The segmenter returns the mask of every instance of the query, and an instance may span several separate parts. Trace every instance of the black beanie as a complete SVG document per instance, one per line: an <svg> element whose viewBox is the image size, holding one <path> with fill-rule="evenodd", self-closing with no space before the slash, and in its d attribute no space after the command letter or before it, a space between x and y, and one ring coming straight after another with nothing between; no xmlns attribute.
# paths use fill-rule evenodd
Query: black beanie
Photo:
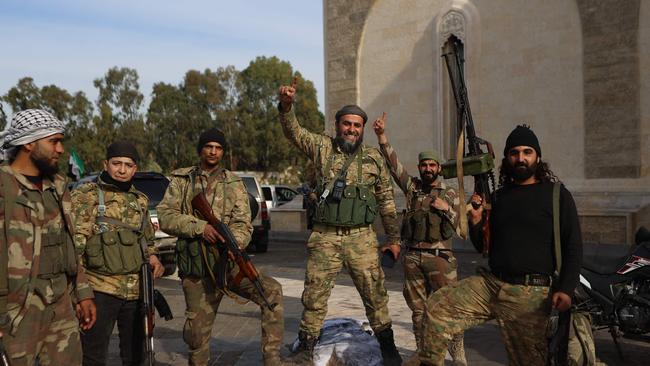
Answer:
<svg viewBox="0 0 650 366"><path fill-rule="evenodd" d="M130 158L137 164L139 160L139 155L137 150L133 144L127 141L117 141L109 145L106 152L106 161L114 157L126 157Z"/></svg>
<svg viewBox="0 0 650 366"><path fill-rule="evenodd" d="M213 128L205 131L201 133L197 147L197 151L200 155L201 150L207 143L212 142L216 142L220 144L225 150L226 146L226 141L225 136L221 130Z"/></svg>
<svg viewBox="0 0 650 366"><path fill-rule="evenodd" d="M530 128L530 126L525 125L519 125L511 132L506 141L504 152L504 156L507 156L510 149L517 146L527 146L531 147L535 149L540 158L542 154L538 139L534 132Z"/></svg>
<svg viewBox="0 0 650 366"><path fill-rule="evenodd" d="M338 111L337 111L335 116L336 122L339 122L340 118L345 115L356 115L362 117L364 125L367 121L367 115L359 106L355 105L347 105L343 107Z"/></svg>

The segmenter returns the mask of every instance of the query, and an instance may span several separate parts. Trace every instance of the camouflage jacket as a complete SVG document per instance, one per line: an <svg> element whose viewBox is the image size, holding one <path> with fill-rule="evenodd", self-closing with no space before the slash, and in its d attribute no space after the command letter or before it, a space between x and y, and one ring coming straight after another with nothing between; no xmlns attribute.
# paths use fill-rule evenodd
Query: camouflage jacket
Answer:
<svg viewBox="0 0 650 366"><path fill-rule="evenodd" d="M6 266L8 287L6 295L6 309L8 317L15 329L22 319L25 308L33 296L39 296L47 305L56 302L69 288L74 287L73 302L93 298L93 293L81 266L79 257L75 255L71 236L72 224L70 195L66 187L65 179L57 174L53 181L45 177L42 182L42 190L37 187L23 175L14 171L9 165L3 164L0 169L0 194L0 250L7 251L7 263L1 265ZM71 253L72 273L61 272L57 275L41 278L40 273L49 256L43 246L51 245L52 237L60 234L64 237ZM5 212L5 204L10 194L14 202L10 212ZM4 181L13 183L5 186Z"/></svg>
<svg viewBox="0 0 650 366"><path fill-rule="evenodd" d="M248 245L253 230L247 192L242 179L228 170L219 168L209 174L198 167L176 169L172 174L172 178L163 199L157 207L158 216L161 229L167 233L182 238L197 238L202 236L207 222L197 217L192 214L191 201L196 194L203 191L211 205L214 215L229 227L242 250Z"/></svg>
<svg viewBox="0 0 650 366"><path fill-rule="evenodd" d="M83 184L72 192L72 205L75 218L74 224L75 230L75 244L77 251L82 256L82 264L87 240L94 235L101 233L100 227L96 222L99 202L98 191L99 186L104 192L104 197L106 208L105 217L116 219L132 227L140 227L143 219L142 214L146 215L143 230L149 249L149 254L155 254L154 241L154 230L149 217L147 196L132 186L128 192L122 192L113 185L103 182L99 177L96 182ZM86 269L88 280L94 291L105 293L127 300L135 300L139 298L139 273L116 275L107 275L98 273L90 269ZM108 223L108 230L120 229Z"/></svg>
<svg viewBox="0 0 650 366"><path fill-rule="evenodd" d="M286 113L280 113L280 119L285 136L289 139L313 161L320 177L324 177L333 180L349 156L342 152L331 137L325 135L313 133L300 126L292 109ZM374 188L374 193L376 197L384 229L391 243L399 241L400 235L393 190L388 169L379 151L375 148L366 145L362 145L364 156L362 163L362 181ZM357 174L347 174L346 180L349 185L356 182ZM349 165L348 172L354 172L358 171L356 159ZM325 172L328 159L332 159L329 171Z"/></svg>
<svg viewBox="0 0 650 366"><path fill-rule="evenodd" d="M391 174L395 181L406 196L407 210L413 210L415 206L420 206L424 200L430 199L434 197L438 197L444 193L443 199L448 203L451 208L449 211L443 211L442 214L454 227L458 227L459 221L459 205L460 203L458 195L454 189L449 187L439 177L434 183L433 189L427 196L423 192L422 182L420 178L410 176L405 168L400 162L395 151L390 143L385 144L380 144L380 150L390 169ZM412 246L426 248L442 248L451 249L451 239L434 243L411 243Z"/></svg>

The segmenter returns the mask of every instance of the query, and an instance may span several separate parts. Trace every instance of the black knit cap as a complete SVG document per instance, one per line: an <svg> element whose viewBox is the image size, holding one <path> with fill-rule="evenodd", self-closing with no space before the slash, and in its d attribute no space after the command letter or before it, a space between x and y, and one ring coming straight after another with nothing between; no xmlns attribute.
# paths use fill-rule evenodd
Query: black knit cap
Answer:
<svg viewBox="0 0 650 366"><path fill-rule="evenodd" d="M197 151L200 155L201 150L207 143L212 142L216 142L220 144L225 150L226 146L226 139L224 133L220 130L215 128L211 128L201 133L197 147Z"/></svg>
<svg viewBox="0 0 650 366"><path fill-rule="evenodd" d="M506 141L504 152L504 156L507 156L509 151L514 147L519 146L527 146L531 147L535 149L540 158L542 154L538 139L534 132L530 128L530 126L523 124L525 125L519 125L511 132Z"/></svg>
<svg viewBox="0 0 650 366"><path fill-rule="evenodd" d="M343 107L338 111L337 111L335 116L336 122L339 122L340 118L345 115L356 115L362 117L364 125L367 121L368 118L366 113L359 106L355 105L347 105Z"/></svg>
<svg viewBox="0 0 650 366"><path fill-rule="evenodd" d="M106 152L106 161L114 157L126 157L130 158L137 164L140 158L137 150L133 144L127 141L119 140L121 141L116 141L109 145Z"/></svg>

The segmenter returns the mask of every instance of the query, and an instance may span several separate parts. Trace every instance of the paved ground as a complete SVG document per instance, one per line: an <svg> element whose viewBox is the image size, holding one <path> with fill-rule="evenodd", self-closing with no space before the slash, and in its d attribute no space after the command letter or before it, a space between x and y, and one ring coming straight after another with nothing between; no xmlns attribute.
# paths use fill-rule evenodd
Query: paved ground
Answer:
<svg viewBox="0 0 650 366"><path fill-rule="evenodd" d="M230 299L224 299L214 326L211 345L212 365L228 365L244 366L261 365L259 308L253 304L239 304ZM261 271L276 278L283 286L285 306L285 344L295 340L302 309L300 301L305 263L305 250L304 243L292 241L282 242L275 241L270 243L268 253L255 255L253 261ZM182 340L182 328L185 320L183 295L178 278L169 277L156 282L156 286L166 297L176 318L168 322L158 318L155 333L156 358L159 365L187 365L186 347ZM387 283L396 341L399 349L405 359L411 356L415 348L411 328L410 311L403 299L401 292L403 278L401 266L386 271ZM467 357L470 365L505 365L508 361L495 323L491 322L466 332L465 341ZM597 338L598 356L610 365L646 365L650 352L650 343L623 339L622 347L626 357L625 363L619 359L608 332L598 331ZM360 299L345 269L340 276L330 298L328 317L352 317L363 321L365 314ZM460 263L461 277L473 274L476 267L485 263L478 254L465 252L457 254ZM111 345L109 365L120 365L117 347L117 335L114 333Z"/></svg>

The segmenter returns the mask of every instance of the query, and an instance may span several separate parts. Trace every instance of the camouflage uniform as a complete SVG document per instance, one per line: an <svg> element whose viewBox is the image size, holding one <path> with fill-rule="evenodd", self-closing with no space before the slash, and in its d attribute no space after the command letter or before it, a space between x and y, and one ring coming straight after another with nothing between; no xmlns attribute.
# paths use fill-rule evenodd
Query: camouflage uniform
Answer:
<svg viewBox="0 0 650 366"><path fill-rule="evenodd" d="M177 169L172 174L172 179L162 201L157 207L161 229L180 238L201 238L207 222L191 214L191 199L202 190L211 204L214 215L228 226L242 249L247 246L251 238L252 226L247 192L241 179L228 170L218 169L209 174L196 167ZM189 361L191 365L207 365L209 358L209 342L214 321L223 293L216 288L210 277L181 276L183 289L187 306L186 313L187 318L183 332L183 338L189 347ZM272 278L260 274L260 279L269 302L277 304L273 311L262 305L263 301L247 278L237 285L232 285L226 290L260 305L262 314L262 348L265 365L273 365L280 364L279 350L283 339L283 310L281 285ZM231 275L239 270L233 265Z"/></svg>
<svg viewBox="0 0 650 366"><path fill-rule="evenodd" d="M2 275L7 277L8 286L0 300L6 303L6 313L2 314L0 329L4 335L3 341L12 365L33 365L37 358L41 365L81 365L81 346L79 338L78 320L75 315L74 304L78 301L92 298L93 294L82 269L77 270L78 258L75 254L73 240L67 228L72 228L70 195L66 188L64 178L56 176L52 182L49 178L43 178L41 190L6 164L0 167L1 201L0 230L2 237L0 250L5 251L7 260ZM5 212L8 200L13 200L11 212Z"/></svg>
<svg viewBox="0 0 650 366"><path fill-rule="evenodd" d="M110 223L97 223L99 202L98 189L103 190L105 206L105 217L117 220L128 226L141 229L141 233L148 244L148 254L155 254L155 249L153 244L154 232L148 213L148 197L131 185L129 192L124 192L98 178L97 183L87 183L72 191L72 205L75 215L75 243L78 253L82 254L82 259L89 283L95 292L114 297L122 310L105 308L110 305L100 300L99 294L97 302L98 324L81 336L84 349L84 364L90 363L105 364L107 354L97 349L97 343L108 345L110 335L117 319L121 341L120 348L124 357L123 363L129 363L134 356L134 364L142 354L142 349L133 351L133 347L139 347L138 341L132 343L125 340L133 333L135 338L143 339L142 326L128 321L142 319L138 304L131 302L140 302L140 270L131 273L117 274L110 274L88 267L86 246L87 240L100 234L105 231L116 232L123 228ZM137 254L144 260L141 249ZM132 244L140 249L140 242Z"/></svg>
<svg viewBox="0 0 650 366"><path fill-rule="evenodd" d="M388 296L384 284L384 274L379 264L377 236L371 225L347 228L315 223L307 244L308 256L302 300L304 309L300 326L300 330L312 337L318 336L327 311L327 303L337 275L345 264L362 298L371 327L376 334L389 329L391 324L388 308ZM356 159L350 164L346 178L347 184L361 183L370 184L377 201L378 207L389 242L399 242L399 227L397 222L393 191L388 170L379 151L372 147L361 145L363 159L361 168L362 182L357 182L357 176L358 166ZM288 138L314 162L320 176L333 179L348 158L338 147L331 137L310 132L300 126L292 109L288 113L280 113L283 130ZM329 164L330 169L325 171Z"/></svg>
<svg viewBox="0 0 650 366"><path fill-rule="evenodd" d="M479 275L466 278L456 283L441 289L427 300L427 314L425 318L425 328L420 356L422 363L426 365L443 365L447 343L454 335L470 327L483 323L492 319L496 319L509 356L509 365L538 365L542 366L546 364L547 344L545 334L550 304L548 299L549 286L537 286L515 285L502 281L483 268L479 268Z"/></svg>
<svg viewBox="0 0 650 366"><path fill-rule="evenodd" d="M412 312L413 329L418 350L421 348L423 329L423 320L426 307L426 299L432 293L447 285L457 281L457 262L451 250L451 238L434 242L416 241L403 238L409 250L403 258L405 281L403 292L406 301ZM432 211L437 211L454 227L458 226L459 199L454 189L448 188L441 179L436 180L430 194L423 193L422 181L418 178L411 177L399 161L396 153L390 143L380 144L380 150L390 169L392 176L406 196L407 212L422 207L429 207L431 201L444 194L443 199L450 205L450 210L442 212L431 208ZM463 342L463 332L456 334L448 346L449 352L457 364L466 364Z"/></svg>

